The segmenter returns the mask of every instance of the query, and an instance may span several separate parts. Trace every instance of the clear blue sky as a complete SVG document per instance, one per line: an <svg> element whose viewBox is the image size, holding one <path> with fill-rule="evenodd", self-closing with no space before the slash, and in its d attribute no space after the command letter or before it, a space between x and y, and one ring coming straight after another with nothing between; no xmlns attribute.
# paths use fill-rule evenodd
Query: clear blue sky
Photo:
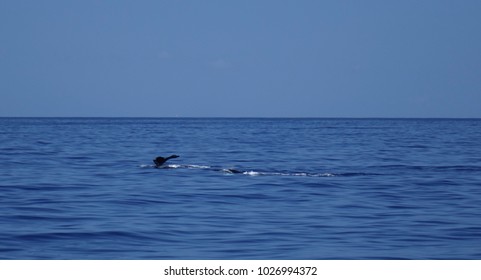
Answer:
<svg viewBox="0 0 481 280"><path fill-rule="evenodd" d="M225 0L117 1L86 0L74 1L0 0L0 116L48 116L187 117L481 117L481 0L439 0L365 1L321 0L265 1L261 0L229 1Z"/></svg>

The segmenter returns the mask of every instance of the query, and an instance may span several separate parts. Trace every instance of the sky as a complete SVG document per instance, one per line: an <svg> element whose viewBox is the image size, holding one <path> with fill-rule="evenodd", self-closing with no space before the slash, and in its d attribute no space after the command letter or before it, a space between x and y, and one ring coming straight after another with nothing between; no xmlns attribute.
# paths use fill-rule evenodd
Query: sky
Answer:
<svg viewBox="0 0 481 280"><path fill-rule="evenodd" d="M232 1L226 0L114 1L90 0L75 1L0 0L0 117L386 117L481 118L481 0L405 0L401 1L375 0L254 0Z"/></svg>

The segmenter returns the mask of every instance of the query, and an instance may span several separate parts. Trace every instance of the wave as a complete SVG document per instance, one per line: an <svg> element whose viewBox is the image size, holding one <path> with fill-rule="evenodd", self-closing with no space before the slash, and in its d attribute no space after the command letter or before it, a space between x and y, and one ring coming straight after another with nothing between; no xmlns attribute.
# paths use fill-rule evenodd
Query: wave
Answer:
<svg viewBox="0 0 481 280"><path fill-rule="evenodd" d="M360 176L375 175L373 174L353 172L339 173L321 172L317 173L313 172L283 171L261 171L249 170L247 171L230 168L222 168L213 166L203 165L193 165L189 164L185 165L177 164L170 164L159 167L153 165L147 164L143 164L138 167L143 168L168 169L201 169L219 172L223 173L225 175L236 175L259 176L285 176L308 177L345 177Z"/></svg>

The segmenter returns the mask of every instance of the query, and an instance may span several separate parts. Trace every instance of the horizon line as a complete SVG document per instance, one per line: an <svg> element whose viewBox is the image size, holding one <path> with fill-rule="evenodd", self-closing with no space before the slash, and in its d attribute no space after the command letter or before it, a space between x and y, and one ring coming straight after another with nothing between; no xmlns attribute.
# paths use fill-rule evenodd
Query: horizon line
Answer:
<svg viewBox="0 0 481 280"><path fill-rule="evenodd" d="M63 119L61 118L68 119L123 119L121 118L128 119L481 119L481 117L301 117L297 116L289 117L278 117L280 116L268 117L264 116L260 117L256 116L248 117L230 116L232 117L212 116L205 116L201 117L191 116L130 116L86 116L0 116L0 118L6 119L9 118L23 118L25 119L29 118L46 119Z"/></svg>

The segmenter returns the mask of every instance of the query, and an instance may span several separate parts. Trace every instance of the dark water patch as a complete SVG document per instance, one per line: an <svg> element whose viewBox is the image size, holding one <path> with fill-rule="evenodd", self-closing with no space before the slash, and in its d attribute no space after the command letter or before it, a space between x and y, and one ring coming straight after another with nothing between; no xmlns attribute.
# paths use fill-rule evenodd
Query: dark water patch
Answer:
<svg viewBox="0 0 481 280"><path fill-rule="evenodd" d="M93 231L91 232L49 232L41 233L19 234L15 236L15 239L25 241L44 241L67 240L124 240L122 241L131 240L137 242L141 240L148 240L151 238L147 235L133 232L117 231Z"/></svg>

